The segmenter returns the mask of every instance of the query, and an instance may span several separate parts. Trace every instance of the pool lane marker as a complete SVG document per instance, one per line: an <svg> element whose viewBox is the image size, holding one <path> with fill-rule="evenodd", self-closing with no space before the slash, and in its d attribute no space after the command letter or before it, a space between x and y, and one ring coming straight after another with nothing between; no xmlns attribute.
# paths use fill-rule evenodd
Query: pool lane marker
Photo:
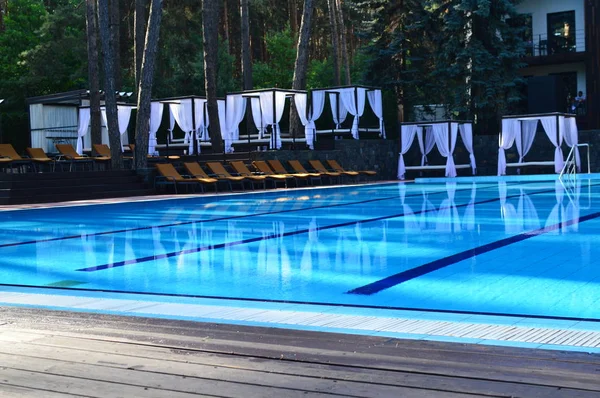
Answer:
<svg viewBox="0 0 600 398"><path fill-rule="evenodd" d="M219 217L212 219L204 219L166 224L146 226L142 227L100 232L87 234L71 235L67 236L28 241L0 244L0 248L42 243L65 240L76 239L80 239L82 235L87 237L107 235L130 232L133 231L150 230L153 228L164 228L182 226L197 223L203 223L232 220L260 216L295 212L338 207L369 203L397 199L399 196L388 197L364 200L362 201L316 206L298 209L279 210L277 211L239 215L226 217ZM428 195L434 195L448 192L444 190L429 192ZM462 189L457 189L456 192L470 191L472 187ZM417 197L423 193L406 195L406 197ZM480 189L487 189L497 187L495 186L485 186Z"/></svg>
<svg viewBox="0 0 600 398"><path fill-rule="evenodd" d="M422 265L387 277L374 282L354 289L347 292L347 294L366 295L372 295L411 280L460 262L500 248L504 247L557 230L560 228L569 226L591 220L600 217L600 211L581 217L552 225L542 228L526 232L477 247L466 250L441 259L438 259Z"/></svg>
<svg viewBox="0 0 600 398"><path fill-rule="evenodd" d="M209 245L156 255L147 256L128 260L77 269L74 271L87 272L91 272L98 271L135 264L169 258L182 255L236 246L296 235L304 234L314 230L320 231L374 222L402 217L407 214L404 213L390 215L361 220L355 220L343 223L335 224L319 227L314 229L310 228L286 232L279 234L274 233L264 236L260 236L231 242ZM453 207L458 208L475 205L490 203L500 201L500 198L491 198L482 201L472 202L451 206L422 210L413 212L414 215L437 211ZM555 188L531 193L529 195L548 193L555 193ZM521 197L521 193L507 196L506 199Z"/></svg>

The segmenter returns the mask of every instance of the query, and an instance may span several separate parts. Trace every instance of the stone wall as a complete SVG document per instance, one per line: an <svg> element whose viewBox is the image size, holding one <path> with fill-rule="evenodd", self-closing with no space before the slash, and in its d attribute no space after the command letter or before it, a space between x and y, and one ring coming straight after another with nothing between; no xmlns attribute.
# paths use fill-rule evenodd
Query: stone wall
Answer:
<svg viewBox="0 0 600 398"><path fill-rule="evenodd" d="M256 152L249 153L250 160L261 160L278 159L286 166L288 160L299 160L302 164L307 164L309 160L317 159L323 161L330 159L337 160L346 170L376 170L378 173L378 179L385 180L396 179L397 170L398 152L397 148L398 144L397 140L367 139L356 140L348 139L336 140L331 149L307 150L287 150Z"/></svg>

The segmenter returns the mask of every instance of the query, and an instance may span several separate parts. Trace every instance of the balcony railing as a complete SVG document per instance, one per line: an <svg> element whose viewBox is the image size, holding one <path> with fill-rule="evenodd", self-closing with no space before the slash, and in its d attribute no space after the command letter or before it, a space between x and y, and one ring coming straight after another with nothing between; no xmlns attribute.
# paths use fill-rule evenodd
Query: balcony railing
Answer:
<svg viewBox="0 0 600 398"><path fill-rule="evenodd" d="M585 30L575 30L573 34L567 37L561 35L553 36L548 36L548 34L533 34L533 40L526 43L526 56L544 56L558 54L580 52L585 52Z"/></svg>

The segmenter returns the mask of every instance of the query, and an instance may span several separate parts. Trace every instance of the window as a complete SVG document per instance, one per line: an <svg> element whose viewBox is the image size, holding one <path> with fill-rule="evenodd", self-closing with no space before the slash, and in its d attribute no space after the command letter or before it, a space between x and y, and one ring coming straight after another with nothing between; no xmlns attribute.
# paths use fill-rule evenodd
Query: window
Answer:
<svg viewBox="0 0 600 398"><path fill-rule="evenodd" d="M548 42L547 40L549 54L572 52L576 51L575 24L575 11L565 11L567 12L552 13L547 15Z"/></svg>

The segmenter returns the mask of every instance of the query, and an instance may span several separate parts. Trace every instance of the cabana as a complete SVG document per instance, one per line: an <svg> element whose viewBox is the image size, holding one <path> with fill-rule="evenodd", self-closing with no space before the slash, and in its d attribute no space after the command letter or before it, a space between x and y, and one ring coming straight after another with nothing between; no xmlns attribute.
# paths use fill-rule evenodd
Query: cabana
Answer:
<svg viewBox="0 0 600 398"><path fill-rule="evenodd" d="M156 155L159 149L166 149L167 153L171 149L176 149L185 150L190 155L201 152L201 147L211 147L209 131L209 121L207 109L207 99L204 97L192 95L191 96L175 97L160 99L152 101L149 142L149 154ZM165 144L157 144L156 133L162 120L162 116L164 112L161 107L168 104L169 112L169 122L167 138ZM176 138L174 135L175 124L179 127L185 136ZM225 101L220 99L216 102L221 103Z"/></svg>
<svg viewBox="0 0 600 398"><path fill-rule="evenodd" d="M281 131L279 124L283 116L287 99L293 99L299 112L300 120L304 124L306 120L306 91L274 88L267 89L247 90L242 92L229 94L228 97L235 98L241 97L250 100L252 116L255 125L258 130L256 134L241 136L236 126L232 131L229 125L226 131L228 135L227 140L230 140L232 145L237 144L257 145L258 147L267 146L271 149L280 149L283 142L304 142L305 138L289 137L283 137ZM241 106L242 102L238 99L227 102L227 112L232 115L228 120L234 125L236 120L242 121L238 116L245 114L245 103L243 107L244 112L236 106ZM228 105L235 103L239 104L232 108Z"/></svg>
<svg viewBox="0 0 600 398"><path fill-rule="evenodd" d="M329 99L331 111L335 128L329 129L316 130L317 135L319 134L332 133L337 136L349 134L355 139L359 139L360 132L378 132L380 137L386 139L383 117L383 109L381 89L373 87L363 86L355 86L347 86L326 88L322 88L311 90L312 120L318 119L322 112L324 106L325 94L329 94ZM379 128L359 128L360 120L363 115L367 98L374 115L379 119ZM354 115L354 118L350 129L342 129L341 125L346 119L348 114Z"/></svg>
<svg viewBox="0 0 600 398"><path fill-rule="evenodd" d="M545 166L553 166L555 173L560 173L564 165L564 159L561 147L563 139L569 147L574 148L577 169L580 169L580 158L578 148L578 134L575 115L559 113L507 116L502 116L502 129L499 139L498 175L506 175L506 167ZM525 157L531 149L539 123L540 122L548 138L555 147L554 160L542 161L524 161ZM510 148L516 143L519 158L518 162L507 163L505 151Z"/></svg>
<svg viewBox="0 0 600 398"><path fill-rule="evenodd" d="M76 90L72 91L28 98L30 126L30 146L36 148L42 148L46 152L56 152L55 144L60 143L72 144L80 154L85 150L90 150L91 144L91 133L89 127L90 114L89 110L90 100L89 90ZM117 106L119 115L119 129L122 135L122 144L128 144L128 138L125 133L129 124L129 119L131 112L135 105L119 102ZM102 143L108 144L108 133L106 127L105 117L103 117L102 136ZM129 92L119 92L116 99L127 99L133 94Z"/></svg>
<svg viewBox="0 0 600 398"><path fill-rule="evenodd" d="M407 170L445 170L445 177L456 177L456 170L470 167L474 175L476 171L476 164L473 149L472 122L468 121L456 121L446 120L444 121L435 121L402 123L400 137L400 151L398 165L398 179L403 180ZM404 156L411 147L416 135L418 139L418 142L421 153L421 166L406 166L404 160ZM463 143L469 154L470 164L463 164L455 165L453 156L459 131ZM446 165L429 165L427 161L427 156L435 145L440 154L447 159Z"/></svg>

